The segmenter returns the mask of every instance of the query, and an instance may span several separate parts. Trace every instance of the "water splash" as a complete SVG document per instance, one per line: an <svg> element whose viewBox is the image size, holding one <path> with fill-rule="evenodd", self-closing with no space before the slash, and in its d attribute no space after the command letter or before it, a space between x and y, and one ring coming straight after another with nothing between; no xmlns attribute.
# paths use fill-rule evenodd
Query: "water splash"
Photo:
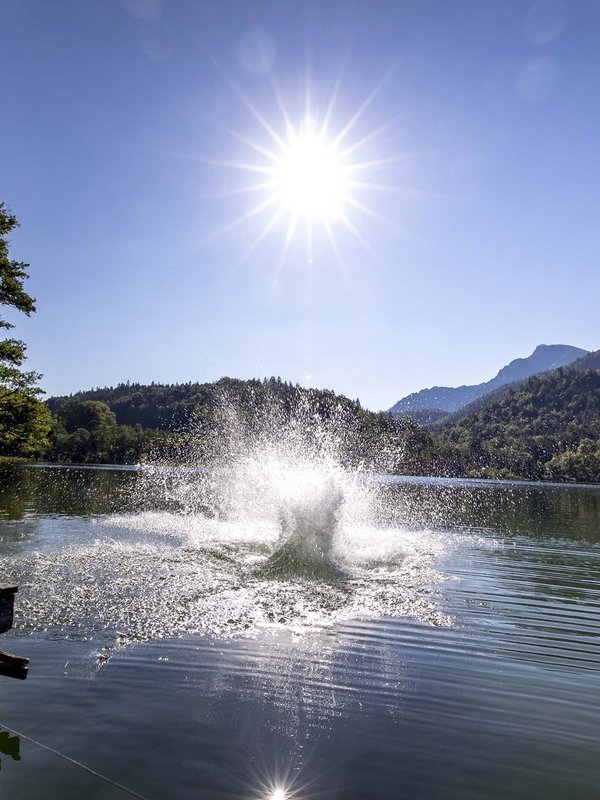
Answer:
<svg viewBox="0 0 600 800"><path fill-rule="evenodd" d="M15 560L11 572L22 584L21 607L31 630L47 629L51 635L123 641L142 640L194 631L220 637L254 636L263 630L283 630L294 636L354 619L406 616L431 624L444 625L450 622L435 600L444 579L443 558L460 539L460 534L442 534L426 527L412 528L389 487L373 478L373 470L382 465L387 454L379 452L376 460L359 462L352 449L356 432L343 410L330 409L326 420L308 404L290 409L277 402L258 409L247 403L243 407L223 401L219 417L210 429L190 429L175 450L163 454L137 475L132 511L71 520L71 537L54 537L48 551Z"/></svg>
<svg viewBox="0 0 600 800"><path fill-rule="evenodd" d="M223 398L218 427L195 429L187 435L174 460L189 469L166 474L160 464L158 471L150 469L147 474L152 482L159 476L170 507L188 514L199 514L222 524L231 524L244 529L276 530L277 547L259 571L264 577L283 578L288 575L323 580L341 579L345 573L339 542L343 533L365 522L376 507L377 485L366 480L366 464L353 457L351 443L353 418L341 407L331 407L326 423L301 394L298 404L291 409L275 402L255 406L251 403L240 410L240 405ZM190 460L197 468L189 472Z"/></svg>

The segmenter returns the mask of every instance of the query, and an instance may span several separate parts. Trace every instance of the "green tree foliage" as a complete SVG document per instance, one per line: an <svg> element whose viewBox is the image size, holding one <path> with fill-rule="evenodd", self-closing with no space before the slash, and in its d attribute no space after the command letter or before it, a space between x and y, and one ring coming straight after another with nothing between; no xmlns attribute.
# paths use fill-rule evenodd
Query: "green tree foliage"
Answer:
<svg viewBox="0 0 600 800"><path fill-rule="evenodd" d="M51 458L68 461L111 461L115 463L135 463L172 444L176 452L190 427L199 430L206 444L202 458L214 458L226 424L224 408L234 409L234 423L244 431L260 430L269 415L273 426L289 424L299 407L304 408L303 424L317 428L330 421L343 435L342 457L354 464L360 462L399 474L600 482L600 353L591 353L568 367L535 376L469 413L426 430L410 419L363 409L359 403L326 390L306 389L274 377L247 381L224 378L214 383L163 385L124 384L47 401L56 416Z"/></svg>
<svg viewBox="0 0 600 800"><path fill-rule="evenodd" d="M487 477L514 477L538 480L549 479L595 482L599 480L594 462L595 444L600 438L600 369L588 369L588 364L598 364L598 353L591 353L566 368L560 368L533 377L506 394L490 402L480 409L439 427L435 435L444 444L462 451L467 475Z"/></svg>
<svg viewBox="0 0 600 800"><path fill-rule="evenodd" d="M50 427L50 416L47 409L37 398L43 392L36 384L41 376L34 372L21 369L25 359L26 345L20 340L10 337L0 340L0 455L25 456L39 455L47 445L46 436ZM10 258L7 236L18 224L15 216L0 202L0 305L14 308L28 316L35 311L35 301L24 289L24 282L28 277L27 264ZM0 328L10 330L15 326L0 316Z"/></svg>
<svg viewBox="0 0 600 800"><path fill-rule="evenodd" d="M36 457L44 454L48 445L48 435L51 425L51 416L47 407L36 398L23 391L15 391L0 397L0 454L6 456Z"/></svg>
<svg viewBox="0 0 600 800"><path fill-rule="evenodd" d="M99 463L111 461L110 456L116 436L116 418L105 403L97 401L72 399L65 403L58 416L58 421L54 431L55 440L61 443L61 450L71 457L67 460L78 461L91 461Z"/></svg>
<svg viewBox="0 0 600 800"><path fill-rule="evenodd" d="M29 277L27 270L29 265L10 258L7 236L18 224L15 216L6 209L5 204L0 203L0 305L12 307L28 315L35 311L35 301L23 288L24 281ZM2 394L15 390L37 394L40 390L32 388L40 376L32 372L23 372L20 368L25 359L25 343L11 337L0 341L0 382L3 388ZM0 317L0 328L11 329L15 326Z"/></svg>
<svg viewBox="0 0 600 800"><path fill-rule="evenodd" d="M48 402L56 417L49 456L53 460L124 463L137 463L155 452L172 446L179 453L185 453L185 448L177 447L190 429L200 432L200 443L196 435L195 449L201 453L203 442L206 462L218 455L220 441L225 441L224 430L229 412L233 412L241 435L262 429L266 424L285 425L298 418L298 409L303 409L302 423L317 430L330 423L340 428L340 456L353 463L362 462L403 473L435 469L435 445L430 433L409 420L398 419L388 414L376 414L361 408L360 404L327 390L306 389L273 377L245 381L227 378L208 384L145 385L127 384L78 394L71 397L51 398Z"/></svg>
<svg viewBox="0 0 600 800"><path fill-rule="evenodd" d="M545 466L546 475L550 480L594 483L600 483L600 439L594 441L588 438L583 438L575 450L567 450L558 454L548 461Z"/></svg>
<svg viewBox="0 0 600 800"><path fill-rule="evenodd" d="M96 400L84 400L74 397L62 404L53 420L52 429L50 433L50 445L45 456L54 461L77 463L99 463L132 464L139 463L166 442L170 441L173 435L159 430L145 430L138 424L133 426L117 424L116 417L107 404Z"/></svg>

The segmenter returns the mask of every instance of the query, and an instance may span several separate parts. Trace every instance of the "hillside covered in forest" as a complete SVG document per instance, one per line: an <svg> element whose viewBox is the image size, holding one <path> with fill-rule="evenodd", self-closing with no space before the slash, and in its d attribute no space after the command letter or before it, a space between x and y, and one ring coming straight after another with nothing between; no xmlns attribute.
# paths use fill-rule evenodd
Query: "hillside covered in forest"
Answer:
<svg viewBox="0 0 600 800"><path fill-rule="evenodd" d="M600 482L600 350L583 356L567 367L554 369L512 386L477 409L441 422L432 432L436 442L447 446L470 474L494 477L516 477L528 479L567 480L585 482Z"/></svg>
<svg viewBox="0 0 600 800"><path fill-rule="evenodd" d="M555 369L502 388L487 399L425 428L410 419L363 409L359 403L328 390L308 389L275 378L246 380L224 378L213 383L161 384L124 384L47 400L54 421L45 457L54 461L97 463L136 463L168 453L194 428L197 437L217 440L224 410L234 408L239 425L252 426L272 416L281 426L296 418L301 407L307 424L339 429L348 461L362 461L399 474L600 482L600 351L586 354L568 366Z"/></svg>
<svg viewBox="0 0 600 800"><path fill-rule="evenodd" d="M170 456L193 429L196 440L217 441L219 432L233 413L240 428L270 424L269 419L283 426L289 424L319 427L329 435L336 431L344 457L355 463L362 461L398 473L429 474L434 467L435 446L431 434L412 421L398 419L386 413L374 413L361 408L360 403L328 390L308 389L273 378L244 380L223 378L213 383L163 384L126 384L83 392L70 396L50 398L47 403L52 413L54 422L47 456L50 460L95 463L130 463Z"/></svg>

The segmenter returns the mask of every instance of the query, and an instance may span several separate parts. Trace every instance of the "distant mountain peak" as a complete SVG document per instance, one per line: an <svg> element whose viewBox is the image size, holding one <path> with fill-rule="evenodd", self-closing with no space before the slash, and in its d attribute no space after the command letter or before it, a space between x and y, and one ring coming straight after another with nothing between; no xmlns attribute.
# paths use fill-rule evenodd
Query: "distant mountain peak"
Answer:
<svg viewBox="0 0 600 800"><path fill-rule="evenodd" d="M436 409L451 412L456 411L469 403L503 385L528 378L536 374L567 365L589 352L583 349L568 345L558 344L539 344L530 356L515 359L500 369L494 378L481 384L456 387L433 387L413 393L399 400L389 411L398 414L405 414L415 411Z"/></svg>

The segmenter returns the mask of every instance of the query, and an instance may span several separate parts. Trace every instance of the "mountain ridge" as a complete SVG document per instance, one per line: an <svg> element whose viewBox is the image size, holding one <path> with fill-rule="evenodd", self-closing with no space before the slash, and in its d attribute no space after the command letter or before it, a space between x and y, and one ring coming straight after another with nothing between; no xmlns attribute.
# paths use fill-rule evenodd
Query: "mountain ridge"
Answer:
<svg viewBox="0 0 600 800"><path fill-rule="evenodd" d="M455 412L439 412L439 416L434 416L432 420L425 423L420 423L416 415L405 415L419 424L423 424L432 429L448 427L465 417L475 414L492 405L506 395L517 391L527 384L530 378L524 378L501 386L480 397L460 408ZM600 351L590 351L562 368L568 372L580 372L588 370L600 370ZM551 374L552 369L542 373L538 373L533 377L544 378ZM428 412L418 412L425 416Z"/></svg>
<svg viewBox="0 0 600 800"><path fill-rule="evenodd" d="M453 413L502 386L516 382L555 368L568 365L589 353L589 351L569 345L555 344L551 345L539 344L531 355L523 358L516 358L500 369L492 379L475 385L464 385L457 387L435 386L412 393L399 400L388 411L401 416L408 415L412 412L433 411L443 411Z"/></svg>
<svg viewBox="0 0 600 800"><path fill-rule="evenodd" d="M456 459L457 471L472 477L572 481L590 483L600 483L600 350L586 354L565 367L556 368L498 389L457 413L450 415L430 432L440 447L446 446L451 459Z"/></svg>

